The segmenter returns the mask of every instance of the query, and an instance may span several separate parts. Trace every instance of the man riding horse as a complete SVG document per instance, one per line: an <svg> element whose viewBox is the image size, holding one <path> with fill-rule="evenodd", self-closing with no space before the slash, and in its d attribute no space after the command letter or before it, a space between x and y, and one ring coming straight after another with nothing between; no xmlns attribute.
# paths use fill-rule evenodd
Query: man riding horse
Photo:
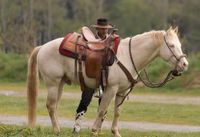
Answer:
<svg viewBox="0 0 200 137"><path fill-rule="evenodd" d="M82 91L81 99L78 107L76 111L75 120L75 122L73 132L79 132L81 128L81 121L83 118L83 117L87 110L87 108L89 105L92 99L93 95L98 98L99 98L99 103L98 101L99 105L101 101L101 97L103 93L104 88L102 76L101 77L101 81L100 86L96 89L92 89L88 87L85 88L84 91ZM98 18L96 24L91 26L96 29L96 31L95 38L102 41L108 38L110 29L115 29L109 23L108 25L108 20L105 18ZM114 51L113 50L114 54L116 54L118 43L119 45L119 36L115 34L113 34L113 38L114 37L110 44L112 44L111 47ZM114 56L112 56L111 59L108 60L112 63L110 63L111 65L114 61ZM114 39L115 41L117 37L117 44L114 43ZM94 94L95 92L95 96Z"/></svg>

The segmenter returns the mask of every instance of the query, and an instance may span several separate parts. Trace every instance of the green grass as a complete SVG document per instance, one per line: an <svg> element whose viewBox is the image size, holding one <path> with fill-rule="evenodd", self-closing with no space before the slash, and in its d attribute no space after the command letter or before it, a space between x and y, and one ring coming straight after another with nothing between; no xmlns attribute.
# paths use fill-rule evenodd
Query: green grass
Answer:
<svg viewBox="0 0 200 137"><path fill-rule="evenodd" d="M127 121L146 121L151 122L181 124L200 125L200 110L198 105L187 105L167 104L147 103L129 102L125 102L122 107L121 112L120 120ZM27 115L26 98L22 97L15 97L0 95L0 114L9 115ZM59 114L60 117L64 117L68 119L74 119L74 114L79 102L78 100L66 99L63 98L59 104L58 106L59 112L58 110ZM90 105L86 114L86 118L89 119L94 119L96 115L97 109L97 101L95 98ZM48 116L48 113L46 107L46 99L42 98L39 98L37 115L43 115ZM113 104L110 105L108 112L108 120L112 120L113 112Z"/></svg>
<svg viewBox="0 0 200 137"><path fill-rule="evenodd" d="M91 133L90 129L85 129L80 132L80 134L76 135L72 134L71 132L72 130L68 128L61 128L61 132L59 135L55 135L50 127L38 127L32 130L29 129L25 127L20 126L16 126L0 125L0 137L93 137L93 135ZM130 130L119 130L122 132L120 132L123 137L199 137L199 135L200 133L184 133L166 132L158 132L154 131L150 132L142 132ZM103 130L101 134L97 137L112 137L110 130Z"/></svg>

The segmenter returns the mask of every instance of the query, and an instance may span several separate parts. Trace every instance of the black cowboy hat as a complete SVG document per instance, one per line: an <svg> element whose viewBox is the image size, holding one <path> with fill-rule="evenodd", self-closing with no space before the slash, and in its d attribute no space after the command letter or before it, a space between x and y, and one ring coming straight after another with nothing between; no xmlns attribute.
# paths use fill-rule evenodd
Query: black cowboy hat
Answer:
<svg viewBox="0 0 200 137"><path fill-rule="evenodd" d="M94 26L93 24L92 27L97 28L106 28L110 29L114 27L112 26L109 24L108 25L108 20L105 18L99 18L98 17L97 22Z"/></svg>

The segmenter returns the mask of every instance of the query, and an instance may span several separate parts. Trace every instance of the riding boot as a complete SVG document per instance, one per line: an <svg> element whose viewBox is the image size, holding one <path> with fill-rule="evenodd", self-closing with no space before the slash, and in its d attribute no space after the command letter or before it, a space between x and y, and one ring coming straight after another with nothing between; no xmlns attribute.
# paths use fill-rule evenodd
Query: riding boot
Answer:
<svg viewBox="0 0 200 137"><path fill-rule="evenodd" d="M84 111L77 113L75 117L75 122L73 130L73 133L79 133L81 129L81 127L82 121L84 117L85 111Z"/></svg>

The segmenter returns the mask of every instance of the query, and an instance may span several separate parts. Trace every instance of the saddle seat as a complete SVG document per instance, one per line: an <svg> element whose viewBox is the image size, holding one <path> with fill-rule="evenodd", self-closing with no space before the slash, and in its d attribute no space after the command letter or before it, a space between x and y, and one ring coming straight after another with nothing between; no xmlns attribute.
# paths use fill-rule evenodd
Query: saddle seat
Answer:
<svg viewBox="0 0 200 137"><path fill-rule="evenodd" d="M87 27L85 26L83 26L81 30L84 37L88 42L100 42L101 40L96 38L92 31Z"/></svg>
<svg viewBox="0 0 200 137"><path fill-rule="evenodd" d="M106 48L106 45L105 40L103 40L97 39L93 33L88 27L84 26L84 28L83 26L81 31L82 31L83 38L84 37L87 42L89 48L93 50L102 50Z"/></svg>

